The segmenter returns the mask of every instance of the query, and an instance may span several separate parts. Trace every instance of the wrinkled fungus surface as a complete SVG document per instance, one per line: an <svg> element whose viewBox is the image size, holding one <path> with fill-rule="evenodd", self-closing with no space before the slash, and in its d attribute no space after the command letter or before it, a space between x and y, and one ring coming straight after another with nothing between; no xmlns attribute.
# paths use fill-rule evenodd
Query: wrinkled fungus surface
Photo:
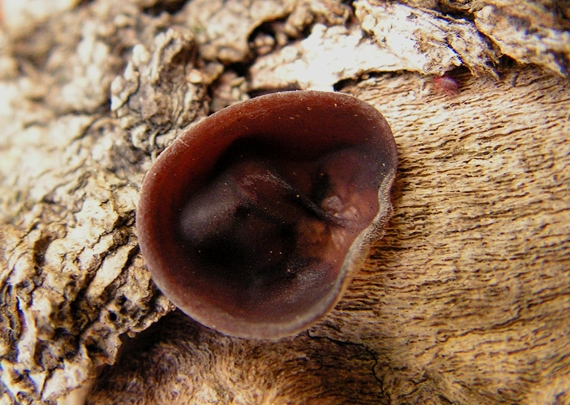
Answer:
<svg viewBox="0 0 570 405"><path fill-rule="evenodd" d="M366 257L371 241L381 236L391 213L389 193L397 165L397 152L389 126L377 109L353 97L336 93L298 91L267 95L224 109L199 122L163 152L145 178L137 215L137 227L142 252L154 280L166 296L183 311L204 325L230 335L255 338L276 338L297 333L310 325L332 308Z"/></svg>

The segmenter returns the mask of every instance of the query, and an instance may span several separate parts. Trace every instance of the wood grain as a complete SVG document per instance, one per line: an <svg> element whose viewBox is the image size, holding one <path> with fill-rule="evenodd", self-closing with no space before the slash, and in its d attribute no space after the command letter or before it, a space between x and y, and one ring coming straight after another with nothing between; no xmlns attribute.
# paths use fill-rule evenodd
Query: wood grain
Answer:
<svg viewBox="0 0 570 405"><path fill-rule="evenodd" d="M457 75L462 90L454 97L439 92L431 79L411 74L380 76L344 89L376 106L392 125L401 158L393 199L395 214L385 237L377 243L366 264L335 311L315 327L297 337L269 343L228 338L208 330L175 313L134 339L137 350L125 349L119 363L102 374L88 404L125 403L129 397L146 398L142 403L331 404L504 404L567 403L570 390L570 339L568 335L570 300L570 148L568 115L570 86L563 80L529 68L505 72L499 81L474 78L465 73Z"/></svg>

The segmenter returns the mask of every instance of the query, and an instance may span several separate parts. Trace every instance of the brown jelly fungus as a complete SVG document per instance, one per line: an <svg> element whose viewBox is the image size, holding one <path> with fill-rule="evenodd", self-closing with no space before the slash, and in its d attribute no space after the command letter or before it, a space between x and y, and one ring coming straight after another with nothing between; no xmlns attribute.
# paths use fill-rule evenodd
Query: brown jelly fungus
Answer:
<svg viewBox="0 0 570 405"><path fill-rule="evenodd" d="M277 339L306 329L333 307L365 260L371 243L381 237L392 211L389 194L396 173L397 155L395 143L387 122L375 108L351 96L335 93L308 91L295 91L266 95L221 110L193 126L161 154L145 178L137 213L137 229L141 250L153 279L161 290L177 307L202 324L226 334L240 337Z"/></svg>

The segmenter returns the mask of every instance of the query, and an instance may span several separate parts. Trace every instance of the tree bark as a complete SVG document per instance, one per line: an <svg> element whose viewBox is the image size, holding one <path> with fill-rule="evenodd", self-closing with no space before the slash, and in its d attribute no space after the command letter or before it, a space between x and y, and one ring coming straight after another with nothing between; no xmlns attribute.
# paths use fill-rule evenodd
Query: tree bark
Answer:
<svg viewBox="0 0 570 405"><path fill-rule="evenodd" d="M561 404L570 402L570 155L570 86L565 75L570 58L569 7L548 2L455 1L358 1L349 5L331 1L134 1L121 3L100 0L34 18L28 30L8 25L9 13L5 10L0 52L0 249L2 305L0 309L0 404L54 404L79 387L90 394L67 397L67 403L110 404L297 403L324 404L512 404ZM230 338L199 325L175 309L153 284L138 249L134 219L141 182L156 156L194 122L213 111L255 94L287 88L316 88L346 92L374 105L391 124L401 160L392 194L394 215L384 238L376 241L365 265L335 309L307 332L275 342ZM435 77L445 73L459 89L444 88Z"/></svg>

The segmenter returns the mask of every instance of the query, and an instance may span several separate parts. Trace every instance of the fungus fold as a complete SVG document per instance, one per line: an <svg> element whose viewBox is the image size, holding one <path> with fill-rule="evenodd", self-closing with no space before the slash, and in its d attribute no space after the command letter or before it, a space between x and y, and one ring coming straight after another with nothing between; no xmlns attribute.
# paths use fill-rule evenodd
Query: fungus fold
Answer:
<svg viewBox="0 0 570 405"><path fill-rule="evenodd" d="M375 108L351 96L335 93L308 91L296 91L266 95L221 110L193 126L161 154L145 178L137 213L137 229L141 250L153 279L164 294L179 308L200 323L226 334L241 337L274 339L297 333L311 325L333 307L365 260L370 244L381 236L392 211L389 194L397 166L396 146L388 124Z"/></svg>

